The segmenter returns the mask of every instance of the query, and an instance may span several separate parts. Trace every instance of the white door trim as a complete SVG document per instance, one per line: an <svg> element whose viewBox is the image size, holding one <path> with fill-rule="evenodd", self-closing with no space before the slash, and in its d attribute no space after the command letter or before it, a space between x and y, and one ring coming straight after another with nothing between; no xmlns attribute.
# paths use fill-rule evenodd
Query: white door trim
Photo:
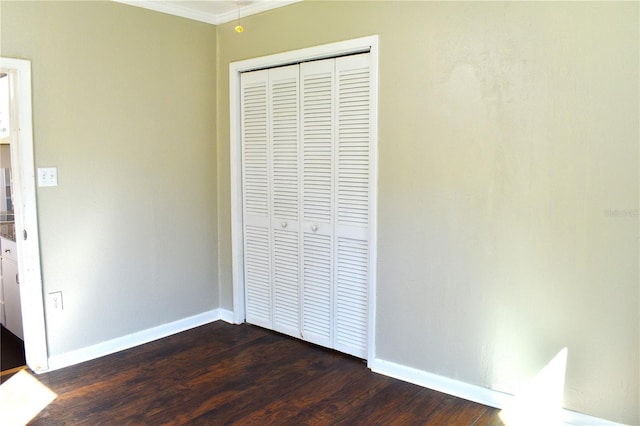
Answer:
<svg viewBox="0 0 640 426"><path fill-rule="evenodd" d="M379 35L365 37L287 52L230 63L229 67L230 101L230 156L231 188L231 220L233 301L234 323L239 324L245 321L245 310L243 250L242 193L242 180L240 126L240 76L242 72L285 65L295 63L368 51L371 55L372 66L371 75L371 85L375 88L372 102L373 110L372 149L371 164L374 184L377 189L377 135L378 101L377 97L378 81L378 53ZM370 229L370 266L369 312L368 363L375 359L375 343L377 244L377 191L372 194L372 209Z"/></svg>
<svg viewBox="0 0 640 426"><path fill-rule="evenodd" d="M37 373L46 371L48 367L48 360L41 271L36 196L32 118L31 61L1 57L0 68L10 75L10 104L12 133L11 134L11 153L14 190L13 199L14 204L18 267L26 360L29 367ZM24 232L28 234L24 239Z"/></svg>

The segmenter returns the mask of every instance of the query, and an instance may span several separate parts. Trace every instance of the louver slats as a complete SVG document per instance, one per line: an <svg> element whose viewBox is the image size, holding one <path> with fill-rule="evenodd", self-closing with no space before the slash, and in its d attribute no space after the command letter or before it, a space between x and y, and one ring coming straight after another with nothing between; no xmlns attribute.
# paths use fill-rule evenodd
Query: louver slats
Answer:
<svg viewBox="0 0 640 426"><path fill-rule="evenodd" d="M271 85L272 143L273 184L273 215L280 219L298 220L298 133L298 66L270 70Z"/></svg>
<svg viewBox="0 0 640 426"><path fill-rule="evenodd" d="M282 332L299 338L299 264L298 233L290 231L280 230L274 230L273 249L273 259L274 271L273 275L274 291L273 297L274 303L274 330Z"/></svg>
<svg viewBox="0 0 640 426"><path fill-rule="evenodd" d="M368 66L363 68L340 70L338 75L337 166L337 219L340 224L349 225L368 226L369 216L369 179L370 121L369 70Z"/></svg>
<svg viewBox="0 0 640 426"><path fill-rule="evenodd" d="M244 206L245 214L268 215L268 152L267 113L267 88L266 81L246 84L243 89L242 98L243 105L242 124L243 146L243 164Z"/></svg>
<svg viewBox="0 0 640 426"><path fill-rule="evenodd" d="M313 233L305 232L303 238L303 296L302 332L304 339L319 344L331 347L332 330L332 262L331 237L327 235L318 235Z"/></svg>
<svg viewBox="0 0 640 426"><path fill-rule="evenodd" d="M367 241L339 237L337 241L336 284L335 333L335 348L356 356L365 357L367 349L368 293L368 245Z"/></svg>
<svg viewBox="0 0 640 426"><path fill-rule="evenodd" d="M333 184L332 180L334 116L333 111L333 65L321 61L301 64L302 80L302 133L303 171L303 215L305 220L313 220L330 222L332 218L332 204Z"/></svg>
<svg viewBox="0 0 640 426"><path fill-rule="evenodd" d="M246 317L248 321L254 324L266 327L271 327L271 295L270 270L269 247L270 243L268 229L249 225L245 227L245 267L246 303Z"/></svg>

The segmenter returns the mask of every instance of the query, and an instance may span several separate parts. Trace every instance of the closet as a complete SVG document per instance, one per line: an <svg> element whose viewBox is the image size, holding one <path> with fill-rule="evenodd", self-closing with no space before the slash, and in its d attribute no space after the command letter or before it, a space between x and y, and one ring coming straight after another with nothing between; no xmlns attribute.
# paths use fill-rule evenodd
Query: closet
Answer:
<svg viewBox="0 0 640 426"><path fill-rule="evenodd" d="M363 358L367 358L371 261L371 219L375 187L372 171L372 107L371 60L369 52L249 72L241 74L242 201L246 321L264 327Z"/></svg>

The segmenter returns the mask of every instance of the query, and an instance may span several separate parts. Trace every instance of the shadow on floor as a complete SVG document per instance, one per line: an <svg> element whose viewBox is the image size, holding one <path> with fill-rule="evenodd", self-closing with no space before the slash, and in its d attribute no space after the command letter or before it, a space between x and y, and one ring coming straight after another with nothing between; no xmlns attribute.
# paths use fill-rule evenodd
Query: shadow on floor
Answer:
<svg viewBox="0 0 640 426"><path fill-rule="evenodd" d="M2 372L26 365L24 347L24 342L4 327L0 325L0 371ZM0 382L5 382L9 377L6 374L0 375Z"/></svg>

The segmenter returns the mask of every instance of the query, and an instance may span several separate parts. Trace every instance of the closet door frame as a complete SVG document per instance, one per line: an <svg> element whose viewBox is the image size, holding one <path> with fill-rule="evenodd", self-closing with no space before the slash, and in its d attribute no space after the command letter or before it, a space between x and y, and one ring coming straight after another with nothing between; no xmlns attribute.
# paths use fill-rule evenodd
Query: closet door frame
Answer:
<svg viewBox="0 0 640 426"><path fill-rule="evenodd" d="M370 162L370 174L373 187L370 191L371 203L369 231L370 235L369 272L369 291L367 351L367 358L369 365L375 358L376 300L377 238L377 133L378 111L378 56L379 35L365 37L277 54L230 63L229 67L230 121L231 216L233 303L233 323L240 324L245 322L244 260L242 186L241 108L240 75L244 72L292 64L307 61L367 52L371 55L372 116Z"/></svg>

